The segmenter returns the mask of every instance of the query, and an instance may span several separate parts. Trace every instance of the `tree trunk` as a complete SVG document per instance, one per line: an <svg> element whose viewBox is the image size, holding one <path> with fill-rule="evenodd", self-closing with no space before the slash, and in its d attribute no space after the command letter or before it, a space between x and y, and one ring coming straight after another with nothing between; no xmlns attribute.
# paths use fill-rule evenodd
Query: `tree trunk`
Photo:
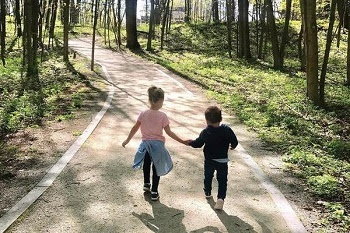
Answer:
<svg viewBox="0 0 350 233"><path fill-rule="evenodd" d="M261 23L261 33L259 42L258 57L260 59L264 58L262 57L263 53L264 37L266 25L265 26L266 10L265 3L263 3L263 5L261 7L261 13L260 17Z"/></svg>
<svg viewBox="0 0 350 233"><path fill-rule="evenodd" d="M321 104L324 104L325 100L325 91L324 93L325 85L325 81L329 56L330 51L331 47L333 30L334 22L335 20L336 0L332 0L331 3L330 15L328 31L327 32L327 36L326 47L324 57L321 74L320 79L320 100Z"/></svg>
<svg viewBox="0 0 350 233"><path fill-rule="evenodd" d="M319 105L320 101L319 92L318 69L318 40L317 35L316 12L316 0L300 0L300 4L303 18L305 44L306 66L307 92L307 96L314 104Z"/></svg>
<svg viewBox="0 0 350 233"><path fill-rule="evenodd" d="M50 39L53 39L54 37L54 32L56 20L57 12L57 6L58 0L53 0L52 5L52 10L50 26L49 35L49 47L50 45Z"/></svg>
<svg viewBox="0 0 350 233"><path fill-rule="evenodd" d="M347 85L350 86L350 26L348 29L348 52L347 57L348 55L347 68ZM350 9L349 11L350 5L350 1L348 1L347 9L348 11L346 12L348 12L347 16L350 20Z"/></svg>
<svg viewBox="0 0 350 233"><path fill-rule="evenodd" d="M38 28L39 6L37 1L24 0L24 21L25 33L24 38L25 43L24 45L25 55L24 59L27 66L26 69L26 76L25 80L23 84L24 85L24 89L28 90L39 91L41 86L38 75L37 58L37 44Z"/></svg>
<svg viewBox="0 0 350 233"><path fill-rule="evenodd" d="M190 0L185 0L185 11L184 22L188 23L190 20L191 11L190 8L191 4Z"/></svg>
<svg viewBox="0 0 350 233"><path fill-rule="evenodd" d="M17 33L17 37L21 37L22 35L21 21L20 12L20 0L16 0L15 3L15 13L14 11L15 15L16 23Z"/></svg>
<svg viewBox="0 0 350 233"><path fill-rule="evenodd" d="M339 48L340 45L341 29L342 28L344 23L345 9L345 0L335 0L338 2L336 3L337 5L339 16L339 28L337 36L337 47Z"/></svg>
<svg viewBox="0 0 350 233"><path fill-rule="evenodd" d="M250 59L251 57L250 47L249 28L249 22L248 20L249 16L248 12L249 8L249 4L248 0L240 0L238 1L239 9L239 18L238 22L239 34L239 48L238 57L241 58Z"/></svg>
<svg viewBox="0 0 350 233"><path fill-rule="evenodd" d="M147 45L147 51L151 51L152 49L152 45L153 33L154 29L153 31L154 23L154 12L155 14L154 9L155 11L154 6L154 0L150 0L151 6L150 18L149 27L149 31Z"/></svg>
<svg viewBox="0 0 350 233"><path fill-rule="evenodd" d="M93 26L93 33L92 44L92 48L91 65L91 71L95 70L94 69L94 63L95 47L96 30L98 18L99 2L99 0L96 0L95 3L94 19Z"/></svg>
<svg viewBox="0 0 350 233"><path fill-rule="evenodd" d="M232 0L226 0L227 19L227 33L228 45L228 49L229 57L232 58L232 12L231 14L232 6Z"/></svg>
<svg viewBox="0 0 350 233"><path fill-rule="evenodd" d="M5 48L6 42L5 44L6 32L6 13L5 0L0 0L0 45L1 49L0 55L3 66L5 66Z"/></svg>
<svg viewBox="0 0 350 233"><path fill-rule="evenodd" d="M280 49L280 53L281 63L282 67L284 65L285 47L288 40L289 24L291 16L291 12L292 0L286 0L286 11L285 20L284 29L281 42Z"/></svg>
<svg viewBox="0 0 350 233"><path fill-rule="evenodd" d="M135 49L139 49L141 48L137 38L137 25L136 18L137 4L137 0L127 0L125 1L126 7L126 26L127 38L127 42L126 47L133 50Z"/></svg>
<svg viewBox="0 0 350 233"><path fill-rule="evenodd" d="M304 46L303 39L303 24L301 24L301 25L298 37L298 55L300 62L300 70L302 71L306 71L306 67L305 54L305 49L302 47Z"/></svg>
<svg viewBox="0 0 350 233"><path fill-rule="evenodd" d="M219 21L219 4L218 0L212 0L212 9L213 21L214 23L218 23Z"/></svg>
<svg viewBox="0 0 350 233"><path fill-rule="evenodd" d="M63 14L64 20L64 28L63 45L63 60L66 62L68 62L68 43L69 25L69 14L70 0L64 0L64 16Z"/></svg>
<svg viewBox="0 0 350 233"><path fill-rule="evenodd" d="M163 49L164 41L164 35L166 26L166 22L168 17L170 4L170 0L165 0L164 5L164 10L162 22L161 35L161 50Z"/></svg>
<svg viewBox="0 0 350 233"><path fill-rule="evenodd" d="M117 8L118 10L117 19L118 17L118 26L117 30L118 42L118 46L120 49L121 43L122 45L121 38L121 26L122 22L121 15L121 0L118 0Z"/></svg>
<svg viewBox="0 0 350 233"><path fill-rule="evenodd" d="M267 15L267 25L269 29L270 38L272 46L273 57L274 61L274 68L277 69L281 69L282 67L282 61L280 56L280 52L278 39L277 30L275 23L275 19L273 11L272 1L270 0L265 0L265 3Z"/></svg>

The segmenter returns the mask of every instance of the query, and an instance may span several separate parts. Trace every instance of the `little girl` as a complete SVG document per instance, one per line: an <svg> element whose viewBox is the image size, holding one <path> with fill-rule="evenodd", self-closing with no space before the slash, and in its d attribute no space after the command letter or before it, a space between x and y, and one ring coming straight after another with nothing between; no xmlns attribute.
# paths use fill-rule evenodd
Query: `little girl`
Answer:
<svg viewBox="0 0 350 233"><path fill-rule="evenodd" d="M151 200L155 201L159 199L158 188L160 177L165 175L171 171L173 164L169 153L165 147L165 138L163 135L163 129L172 138L177 141L186 145L187 142L178 137L175 133L171 131L167 114L158 110L162 108L164 100L164 91L160 88L153 86L148 89L148 94L150 106L148 110L141 112L136 123L132 128L126 140L121 145L125 147L141 126L142 141L135 156L133 167L136 168L141 168L143 162L144 185L143 190L148 192L151 191ZM152 187L151 189L150 176L150 168L153 161L152 170L153 174L152 179Z"/></svg>

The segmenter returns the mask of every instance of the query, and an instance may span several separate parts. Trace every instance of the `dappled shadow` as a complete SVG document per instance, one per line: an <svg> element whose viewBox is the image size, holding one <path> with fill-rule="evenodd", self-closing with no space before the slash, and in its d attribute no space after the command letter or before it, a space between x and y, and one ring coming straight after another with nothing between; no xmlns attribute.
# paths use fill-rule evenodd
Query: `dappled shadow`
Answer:
<svg viewBox="0 0 350 233"><path fill-rule="evenodd" d="M146 227L154 232L166 233L170 232L174 232L183 233L187 232L185 227L182 222L184 218L184 211L169 207L161 203L161 201L151 201L149 193L144 192L144 198L152 207L153 216L147 213L143 213L139 214L132 212L133 216L137 217Z"/></svg>
<svg viewBox="0 0 350 233"><path fill-rule="evenodd" d="M245 232L254 233L256 232L251 225L240 219L239 217L235 216L229 215L223 210L218 211L214 209L215 203L212 197L206 200L210 206L216 213L218 217L223 224L226 228L229 233L236 233ZM268 233L272 231L270 231L264 231L264 233Z"/></svg>

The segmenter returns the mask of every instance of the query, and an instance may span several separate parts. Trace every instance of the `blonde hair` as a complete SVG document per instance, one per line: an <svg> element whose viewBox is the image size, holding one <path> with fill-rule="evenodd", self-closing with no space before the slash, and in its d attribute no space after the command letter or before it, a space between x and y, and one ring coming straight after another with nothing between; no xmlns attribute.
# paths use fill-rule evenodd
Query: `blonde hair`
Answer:
<svg viewBox="0 0 350 233"><path fill-rule="evenodd" d="M159 101L160 100L164 100L164 91L160 88L153 86L151 86L148 90L148 95L150 104L151 103L155 103Z"/></svg>

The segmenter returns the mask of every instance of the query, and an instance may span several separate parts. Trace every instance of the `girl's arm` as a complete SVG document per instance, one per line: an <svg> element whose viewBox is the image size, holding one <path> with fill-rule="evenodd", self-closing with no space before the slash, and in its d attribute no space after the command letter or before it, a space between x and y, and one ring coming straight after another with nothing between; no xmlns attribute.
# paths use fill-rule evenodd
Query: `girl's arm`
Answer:
<svg viewBox="0 0 350 233"><path fill-rule="evenodd" d="M122 143L123 148L124 147L128 144L131 139L135 134L138 130L141 124L141 122L139 121L137 121L130 131L128 136L126 140Z"/></svg>
<svg viewBox="0 0 350 233"><path fill-rule="evenodd" d="M168 135L173 139L183 144L187 145L187 141L185 141L178 137L175 133L171 131L170 126L171 125L166 125L168 126L164 127L164 129L167 134Z"/></svg>

